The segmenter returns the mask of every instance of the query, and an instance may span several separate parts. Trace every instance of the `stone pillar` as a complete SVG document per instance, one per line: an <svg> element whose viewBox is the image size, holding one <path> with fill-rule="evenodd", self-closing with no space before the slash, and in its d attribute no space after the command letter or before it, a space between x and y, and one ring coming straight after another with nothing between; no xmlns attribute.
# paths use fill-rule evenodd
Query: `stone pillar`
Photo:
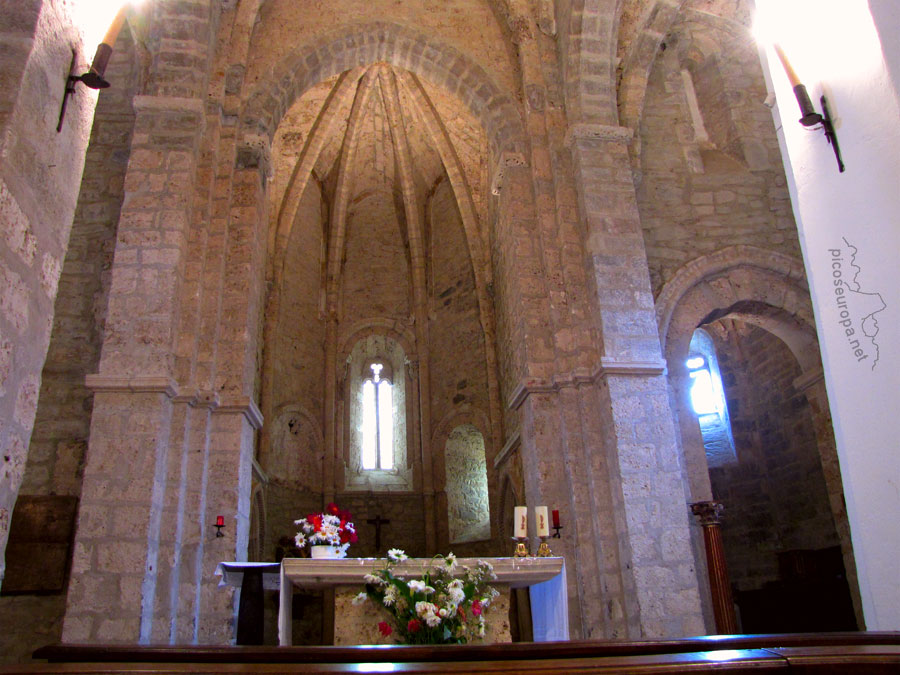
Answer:
<svg viewBox="0 0 900 675"><path fill-rule="evenodd" d="M176 385L173 379L173 343L179 315L179 295L193 192L198 143L203 123L203 105L198 99L140 96L135 98L136 119L131 154L125 180L126 195L120 215L105 334L98 375L88 375L87 384L96 393L84 478L63 639L68 642L149 642L154 635L153 622L159 593L160 567L172 565L167 555L160 558L160 533L167 485L170 477L169 456Z"/></svg>
<svg viewBox="0 0 900 675"><path fill-rule="evenodd" d="M738 633L730 582L727 569L720 523L723 504L713 501L691 503L692 511L702 525L713 608L717 633L721 635L731 635Z"/></svg>
<svg viewBox="0 0 900 675"><path fill-rule="evenodd" d="M629 564L634 583L642 636L651 637L700 634L703 630L696 565L691 548L683 464L678 449L655 316L654 307L628 151L631 130L597 124L576 124L570 128L567 139L572 152L579 211L585 225L588 266L591 272L602 353L598 375L599 411L603 425L605 453L616 466L610 468L611 481L618 472L623 520L618 534L622 560Z"/></svg>

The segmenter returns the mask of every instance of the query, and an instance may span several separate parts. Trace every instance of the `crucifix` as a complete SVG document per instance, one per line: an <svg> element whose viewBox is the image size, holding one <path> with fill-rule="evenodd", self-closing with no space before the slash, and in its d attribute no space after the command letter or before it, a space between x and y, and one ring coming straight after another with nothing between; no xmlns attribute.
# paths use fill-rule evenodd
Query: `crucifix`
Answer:
<svg viewBox="0 0 900 675"><path fill-rule="evenodd" d="M378 553L381 549L381 526L392 522L388 519L384 519L379 515L372 519L367 519L367 523L371 524L375 526L375 548Z"/></svg>

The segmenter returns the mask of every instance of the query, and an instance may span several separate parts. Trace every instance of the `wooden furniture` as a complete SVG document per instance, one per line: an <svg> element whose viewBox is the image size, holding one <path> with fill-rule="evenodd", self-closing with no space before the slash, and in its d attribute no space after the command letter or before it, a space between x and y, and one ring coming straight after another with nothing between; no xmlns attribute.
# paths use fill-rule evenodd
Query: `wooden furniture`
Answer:
<svg viewBox="0 0 900 675"><path fill-rule="evenodd" d="M143 647L116 645L57 645L36 650L34 658L48 660L22 666L0 666L0 675L16 673L241 673L330 673L355 672L448 673L569 673L573 672L614 674L693 673L758 673L763 670L789 674L820 675L892 674L900 671L900 633L833 633L780 635L722 636L649 641L587 641L422 647L197 647Z"/></svg>
<svg viewBox="0 0 900 675"><path fill-rule="evenodd" d="M279 590L281 566L277 563L242 562L222 562L217 567L215 574L222 577L221 585L233 586L241 589L238 613L236 641L237 645L262 645L264 636L264 621L263 590Z"/></svg>

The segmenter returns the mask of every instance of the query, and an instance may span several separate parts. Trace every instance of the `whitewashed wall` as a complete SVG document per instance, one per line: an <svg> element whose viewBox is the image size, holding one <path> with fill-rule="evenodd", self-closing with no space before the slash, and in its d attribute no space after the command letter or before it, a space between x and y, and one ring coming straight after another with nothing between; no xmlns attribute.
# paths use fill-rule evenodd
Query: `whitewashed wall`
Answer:
<svg viewBox="0 0 900 675"><path fill-rule="evenodd" d="M847 172L839 174L834 155L822 132L807 130L798 123L799 109L780 63L770 48L763 53L768 84L778 99L773 112L780 139L814 305L858 570L865 617L868 630L900 630L900 408L900 201L900 117L897 96L900 73L900 49L896 45L900 15L897 0L757 0L757 7L782 13L786 34L780 41L817 106L824 91L834 116ZM798 8L803 19L791 22L786 4ZM883 50L879 34L889 36Z"/></svg>

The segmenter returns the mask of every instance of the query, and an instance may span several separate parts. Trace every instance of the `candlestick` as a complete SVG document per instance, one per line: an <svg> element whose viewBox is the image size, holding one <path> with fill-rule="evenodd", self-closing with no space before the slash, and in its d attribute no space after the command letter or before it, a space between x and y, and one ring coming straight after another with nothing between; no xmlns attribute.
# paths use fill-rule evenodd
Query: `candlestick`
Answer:
<svg viewBox="0 0 900 675"><path fill-rule="evenodd" d="M778 43L774 43L773 47L785 70L792 88L801 84L798 76L786 56L782 48Z"/></svg>
<svg viewBox="0 0 900 675"><path fill-rule="evenodd" d="M527 535L527 507L523 506L514 506L514 534L516 538L524 539Z"/></svg>
<svg viewBox="0 0 900 675"><path fill-rule="evenodd" d="M216 533L216 537L225 537L221 530L225 525L224 520L224 516L219 515L216 518L215 526L217 531Z"/></svg>
<svg viewBox="0 0 900 675"><path fill-rule="evenodd" d="M546 506L539 506L535 508L536 528L538 537L545 537L549 536L548 507Z"/></svg>
<svg viewBox="0 0 900 675"><path fill-rule="evenodd" d="M553 555L548 543L547 542L547 537L542 535L540 544L535 557L549 557Z"/></svg>
<svg viewBox="0 0 900 675"><path fill-rule="evenodd" d="M513 556L517 558L525 557L529 557L529 553L526 546L527 539L523 538L513 537L512 539L517 542L513 554Z"/></svg>

